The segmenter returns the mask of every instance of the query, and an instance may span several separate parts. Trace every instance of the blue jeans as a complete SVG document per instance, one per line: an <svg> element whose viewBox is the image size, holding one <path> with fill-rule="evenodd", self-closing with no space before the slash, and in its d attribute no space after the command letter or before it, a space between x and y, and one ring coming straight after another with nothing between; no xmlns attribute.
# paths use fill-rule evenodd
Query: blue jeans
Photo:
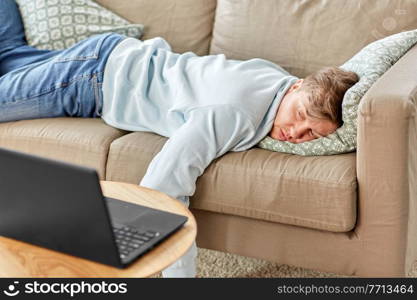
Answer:
<svg viewBox="0 0 417 300"><path fill-rule="evenodd" d="M61 117L100 117L102 109L102 89L103 75L106 62L112 50L125 36L111 33L96 35L82 41L67 49L58 51L39 50L27 45L19 10L14 0L0 0L0 122L6 122L27 119Z"/></svg>

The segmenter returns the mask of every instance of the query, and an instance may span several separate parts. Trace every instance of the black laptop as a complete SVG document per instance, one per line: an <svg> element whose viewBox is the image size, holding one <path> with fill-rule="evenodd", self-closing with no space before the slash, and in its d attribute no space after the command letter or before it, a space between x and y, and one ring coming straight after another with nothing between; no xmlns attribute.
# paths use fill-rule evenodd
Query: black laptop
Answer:
<svg viewBox="0 0 417 300"><path fill-rule="evenodd" d="M2 148L0 148L0 235L30 243L120 268L124 268L179 229L187 222L187 217L118 200L104 197L102 193L97 172L93 169L40 157Z"/></svg>

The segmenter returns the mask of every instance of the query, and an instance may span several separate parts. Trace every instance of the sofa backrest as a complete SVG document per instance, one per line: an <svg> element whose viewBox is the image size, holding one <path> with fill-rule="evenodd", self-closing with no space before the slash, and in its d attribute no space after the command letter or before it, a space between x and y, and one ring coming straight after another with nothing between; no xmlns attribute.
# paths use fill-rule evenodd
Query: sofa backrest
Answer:
<svg viewBox="0 0 417 300"><path fill-rule="evenodd" d="M268 59L280 65L296 76L303 77L325 66L337 66L342 64L368 43L386 36L403 31L417 28L417 0L218 0L210 52L211 54L224 53L228 58L241 59L247 59L257 57Z"/></svg>
<svg viewBox="0 0 417 300"><path fill-rule="evenodd" d="M188 51L192 51L200 55L208 54L212 31L216 4L216 0L94 0L99 4L111 10L122 17L133 23L140 23L145 25L145 31L143 39L147 39L160 36L167 40L170 44L174 52L182 53Z"/></svg>

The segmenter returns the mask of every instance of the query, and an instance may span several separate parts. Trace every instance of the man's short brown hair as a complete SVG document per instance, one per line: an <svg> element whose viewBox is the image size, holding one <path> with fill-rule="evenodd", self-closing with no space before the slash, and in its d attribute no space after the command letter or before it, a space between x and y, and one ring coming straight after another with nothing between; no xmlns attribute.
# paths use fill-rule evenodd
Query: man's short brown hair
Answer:
<svg viewBox="0 0 417 300"><path fill-rule="evenodd" d="M359 78L357 74L353 72L347 71L337 67L327 67L307 76L301 84L300 90L309 93L309 107L307 107L307 113L310 117L329 120L341 127L342 124L342 103L345 92L357 82L358 82Z"/></svg>

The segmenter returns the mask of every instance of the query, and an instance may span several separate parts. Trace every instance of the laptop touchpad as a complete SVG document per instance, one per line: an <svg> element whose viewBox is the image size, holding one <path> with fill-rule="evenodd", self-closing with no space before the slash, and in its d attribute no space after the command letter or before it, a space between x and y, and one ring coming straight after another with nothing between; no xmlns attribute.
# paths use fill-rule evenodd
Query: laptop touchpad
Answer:
<svg viewBox="0 0 417 300"><path fill-rule="evenodd" d="M146 213L147 209L141 209L141 207L137 207L134 205L127 203L126 204L121 201L113 200L105 197L110 216L112 222L119 223L124 223L131 222L135 220L139 217Z"/></svg>

